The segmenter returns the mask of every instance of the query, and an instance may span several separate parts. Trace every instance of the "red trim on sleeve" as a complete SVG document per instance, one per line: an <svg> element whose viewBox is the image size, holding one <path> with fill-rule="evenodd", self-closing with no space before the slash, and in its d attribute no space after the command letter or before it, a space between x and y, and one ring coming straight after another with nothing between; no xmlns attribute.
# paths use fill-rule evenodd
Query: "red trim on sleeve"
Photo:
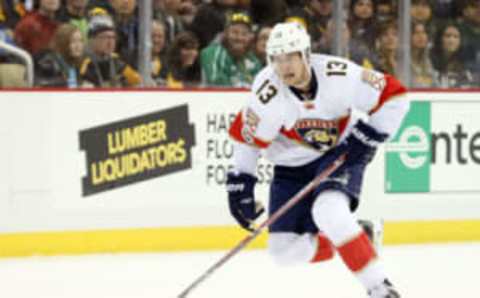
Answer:
<svg viewBox="0 0 480 298"><path fill-rule="evenodd" d="M229 135L235 140L239 142L257 146L262 149L267 148L270 144L270 143L257 138L253 135L255 127L250 127L244 123L243 119L242 112L239 112L235 118L229 130Z"/></svg>
<svg viewBox="0 0 480 298"><path fill-rule="evenodd" d="M376 254L374 249L366 233L362 232L357 236L348 242L337 248L337 250L344 262L351 271L357 272L365 268L370 261L376 258Z"/></svg>
<svg viewBox="0 0 480 298"><path fill-rule="evenodd" d="M403 86L401 82L391 75L385 74L384 77L386 84L380 96L379 100L377 104L369 113L370 115L374 113L380 109L386 102L399 95L407 92L407 89Z"/></svg>

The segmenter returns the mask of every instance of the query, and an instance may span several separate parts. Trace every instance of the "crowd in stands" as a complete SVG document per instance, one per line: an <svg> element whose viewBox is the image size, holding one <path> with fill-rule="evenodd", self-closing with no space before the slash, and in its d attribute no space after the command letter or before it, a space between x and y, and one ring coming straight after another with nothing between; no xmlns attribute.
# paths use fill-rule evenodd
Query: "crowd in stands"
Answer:
<svg viewBox="0 0 480 298"><path fill-rule="evenodd" d="M284 21L298 22L306 27L312 38L312 51L322 53L333 53L335 23L332 17L334 0L153 0L153 18L151 25L151 74L155 85L170 88L197 87L248 87L256 74L266 63L265 45L273 24ZM139 42L139 28L140 21L138 9L139 0L2 0L0 4L0 39L28 51L34 60L35 87L102 88L131 87L144 85L138 70ZM480 82L480 0L411 0L411 88L476 88ZM366 67L397 75L399 71L398 59L400 50L398 26L399 0L345 0L345 21L341 31L340 45L344 56ZM0 87L23 86L12 81L12 72L24 74L21 64L17 57L0 49Z"/></svg>

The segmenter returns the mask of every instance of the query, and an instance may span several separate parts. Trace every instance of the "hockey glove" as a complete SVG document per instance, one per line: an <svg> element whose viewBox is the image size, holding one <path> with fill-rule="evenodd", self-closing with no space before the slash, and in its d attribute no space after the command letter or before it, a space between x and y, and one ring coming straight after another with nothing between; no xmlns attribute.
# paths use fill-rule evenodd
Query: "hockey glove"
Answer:
<svg viewBox="0 0 480 298"><path fill-rule="evenodd" d="M372 161L375 155L378 145L386 141L388 134L379 132L374 128L363 121L359 120L353 127L350 133L346 138L344 142L347 152L344 164L346 168L357 164L362 164L366 165Z"/></svg>
<svg viewBox="0 0 480 298"><path fill-rule="evenodd" d="M228 173L227 178L227 188L229 203L229 208L232 215L241 226L243 228L250 231L253 231L253 226L254 222L265 210L261 203L254 200L254 189L257 179L252 175L244 173Z"/></svg>

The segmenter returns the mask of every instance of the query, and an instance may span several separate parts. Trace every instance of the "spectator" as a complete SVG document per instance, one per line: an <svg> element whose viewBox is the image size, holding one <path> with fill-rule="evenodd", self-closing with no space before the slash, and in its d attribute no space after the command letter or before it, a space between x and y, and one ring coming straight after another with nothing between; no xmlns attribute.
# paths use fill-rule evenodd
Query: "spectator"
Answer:
<svg viewBox="0 0 480 298"><path fill-rule="evenodd" d="M35 58L35 86L46 87L64 87L75 88L81 86L79 79L79 67L84 55L84 38L82 33L79 28L72 24L62 24L57 30L52 40L51 48L40 53Z"/></svg>
<svg viewBox="0 0 480 298"><path fill-rule="evenodd" d="M244 8L245 7L241 7L245 4L244 2L246 1L236 0L212 0L212 2L215 2L220 5L224 7L228 7L229 9L236 10Z"/></svg>
<svg viewBox="0 0 480 298"><path fill-rule="evenodd" d="M207 3L200 6L198 12L193 21L190 30L199 38L200 44L200 48L206 47L224 30L227 18L227 16L231 14L237 4L236 0L214 0L210 3Z"/></svg>
<svg viewBox="0 0 480 298"><path fill-rule="evenodd" d="M236 0L236 4L238 8L238 9L243 10L248 10L251 4L251 0ZM271 1L274 2L278 2L278 0L274 0L276 1Z"/></svg>
<svg viewBox="0 0 480 298"><path fill-rule="evenodd" d="M130 87L139 85L141 82L141 77L135 70L121 59L115 52L117 36L113 21L108 15L93 16L89 23L89 52L87 57L82 63L80 70L80 74L81 78L96 87Z"/></svg>
<svg viewBox="0 0 480 298"><path fill-rule="evenodd" d="M350 8L349 15L348 24L351 34L352 39L359 43L363 43L368 46L373 45L375 38L375 8L373 0L352 0L350 3Z"/></svg>
<svg viewBox="0 0 480 298"><path fill-rule="evenodd" d="M18 22L26 13L25 9L22 3L15 1L0 1L0 26L3 28L8 28L9 30L13 30Z"/></svg>
<svg viewBox="0 0 480 298"><path fill-rule="evenodd" d="M255 45L254 47L256 56L262 65L263 66L267 65L266 53L266 43L270 34L272 27L268 26L262 26L260 27L259 27L256 33L255 40Z"/></svg>
<svg viewBox="0 0 480 298"><path fill-rule="evenodd" d="M435 0L437 1L433 1L433 7L434 15L439 19L455 19L458 17L459 13L459 2L463 2L462 1L446 0Z"/></svg>
<svg viewBox="0 0 480 298"><path fill-rule="evenodd" d="M473 78L471 72L466 68L465 61L462 55L463 46L461 32L459 26L453 22L449 22L438 30L436 34L432 51L432 62L439 75L439 83L441 88L467 88L473 86Z"/></svg>
<svg viewBox="0 0 480 298"><path fill-rule="evenodd" d="M182 88L188 86L196 86L200 84L201 78L201 74L200 65L198 57L199 49L199 42L195 35L187 30L177 35L168 51L168 73L166 79L166 86L172 88Z"/></svg>
<svg viewBox="0 0 480 298"><path fill-rule="evenodd" d="M166 76L167 63L166 52L166 25L157 20L153 20L152 25L152 78L160 85L164 85L163 78L167 77Z"/></svg>
<svg viewBox="0 0 480 298"><path fill-rule="evenodd" d="M121 58L129 64L135 66L137 65L138 51L138 17L135 12L137 5L137 0L110 0L115 13L114 16L114 20L117 30L117 44L116 51L120 54Z"/></svg>
<svg viewBox="0 0 480 298"><path fill-rule="evenodd" d="M250 86L256 73L261 69L261 65L254 53L250 50L251 46L251 38L252 30L250 17L242 13L234 13L229 18L221 42L213 44L201 51L201 62L203 78L207 85L230 87L245 87Z"/></svg>
<svg viewBox="0 0 480 298"><path fill-rule="evenodd" d="M65 4L60 9L57 14L57 20L63 23L70 23L78 27L80 31L81 31L85 38L87 37L88 26L87 15L87 8L88 0L66 0Z"/></svg>
<svg viewBox="0 0 480 298"><path fill-rule="evenodd" d="M360 43L356 40L352 39L350 33L348 26L344 23L340 41L340 48L346 52L342 53L345 57L368 69L378 68L378 62L376 59L376 57L364 43ZM322 45L321 52L327 54L333 54L333 43L335 31L335 22L332 18L327 24L327 29L322 40Z"/></svg>
<svg viewBox="0 0 480 298"><path fill-rule="evenodd" d="M285 1L287 4L289 8L294 9L300 7L302 7L304 1L294 0L285 0Z"/></svg>
<svg viewBox="0 0 480 298"><path fill-rule="evenodd" d="M14 34L12 30L6 26L0 25L0 40L9 45L17 46L15 43L13 34ZM9 53L3 49L0 49L0 63L4 64L5 63L22 63L22 61L16 57L16 56Z"/></svg>
<svg viewBox="0 0 480 298"><path fill-rule="evenodd" d="M475 74L478 78L480 75L480 1L466 0L463 7L462 12L462 17L460 26L463 39L463 43L465 48L465 53L466 57L469 67Z"/></svg>
<svg viewBox="0 0 480 298"><path fill-rule="evenodd" d="M201 0L183 0L178 11L178 13L182 22L184 27L187 28L191 28L192 23L198 11L200 4Z"/></svg>
<svg viewBox="0 0 480 298"><path fill-rule="evenodd" d="M411 5L411 21L415 23L423 23L427 30L429 35L433 35L435 32L435 23L433 17L433 10L431 2L428 0L412 0Z"/></svg>
<svg viewBox="0 0 480 298"><path fill-rule="evenodd" d="M102 15L106 15L113 16L114 14L114 12L113 7L112 9L110 5L111 10L100 6L91 7L89 4L87 7L88 14L87 12L88 19L92 18L93 16ZM87 31L87 36L88 34L88 30ZM90 1L89 3L91 3ZM87 28L88 29L88 25ZM88 8L89 7L91 8Z"/></svg>
<svg viewBox="0 0 480 298"><path fill-rule="evenodd" d="M437 75L436 73L429 55L429 44L430 42L428 33L424 23L413 23L411 33L411 87L416 88L428 88L435 87L439 84L436 81Z"/></svg>
<svg viewBox="0 0 480 298"><path fill-rule="evenodd" d="M154 18L166 24L167 30L167 40L170 44L178 33L184 30L182 20L179 15L179 13L182 7L182 0L154 0ZM199 28L203 30L207 28Z"/></svg>
<svg viewBox="0 0 480 298"><path fill-rule="evenodd" d="M397 5L396 0L377 0L375 3L375 8L376 13L375 15L377 24L378 23L396 20L397 16Z"/></svg>
<svg viewBox="0 0 480 298"><path fill-rule="evenodd" d="M297 18L301 21L299 22L304 25L311 37L312 41L312 51L317 52L320 48L320 42L322 38L326 31L328 21L331 17L333 9L333 5L332 0L308 0L303 8L293 10L289 15L287 21Z"/></svg>
<svg viewBox="0 0 480 298"><path fill-rule="evenodd" d="M113 9L112 2L114 0L89 0L87 7L87 10L90 15L92 10L93 11L101 11L100 14L104 14L113 15L115 14L115 10Z"/></svg>
<svg viewBox="0 0 480 298"><path fill-rule="evenodd" d="M395 76L398 75L397 61L399 45L398 32L396 22L389 22L383 23L379 26L378 33L377 42L376 40L377 48L377 53L379 61L379 68L382 72L390 74Z"/></svg>
<svg viewBox="0 0 480 298"><path fill-rule="evenodd" d="M55 19L55 14L60 6L60 0L40 0L38 9L22 18L18 23L15 29L15 33L14 33L16 44L23 48L34 55L43 49L47 48L59 24Z"/></svg>
<svg viewBox="0 0 480 298"><path fill-rule="evenodd" d="M261 26L266 26L273 27L273 25L286 19L288 7L284 0L278 0L274 1L268 0L251 0L249 11L250 11L252 17L253 23L257 24ZM298 10L302 10L299 7Z"/></svg>

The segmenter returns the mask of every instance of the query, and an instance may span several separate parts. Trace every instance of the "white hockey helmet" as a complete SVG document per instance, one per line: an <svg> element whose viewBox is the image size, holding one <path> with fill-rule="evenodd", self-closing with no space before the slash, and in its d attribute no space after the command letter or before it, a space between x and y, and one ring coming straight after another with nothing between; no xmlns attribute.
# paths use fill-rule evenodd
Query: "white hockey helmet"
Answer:
<svg viewBox="0 0 480 298"><path fill-rule="evenodd" d="M308 69L310 64L311 44L310 36L302 25L296 22L289 22L285 23L280 23L274 26L267 41L266 48L267 60L270 65L273 61L273 56L295 52L300 52Z"/></svg>

